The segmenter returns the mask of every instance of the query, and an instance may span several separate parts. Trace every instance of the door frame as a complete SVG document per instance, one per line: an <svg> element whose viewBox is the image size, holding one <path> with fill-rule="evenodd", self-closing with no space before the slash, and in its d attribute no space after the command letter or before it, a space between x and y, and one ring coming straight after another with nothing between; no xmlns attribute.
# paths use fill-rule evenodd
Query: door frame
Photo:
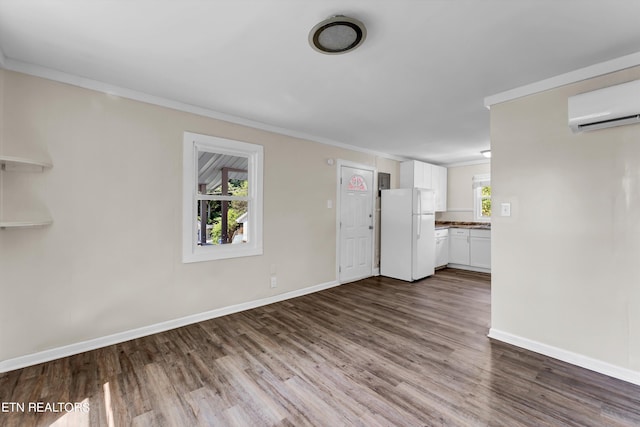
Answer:
<svg viewBox="0 0 640 427"><path fill-rule="evenodd" d="M341 229L340 225L341 211L341 185L340 181L342 166L347 167L371 171L373 176L372 201L371 209L374 228L372 231L371 248L371 276L375 276L375 250L377 243L376 237L377 235L376 225L377 227L376 206L378 184L377 167L341 159L337 159L336 164L336 254L336 262L335 271L336 283L342 284L340 275L341 249Z"/></svg>

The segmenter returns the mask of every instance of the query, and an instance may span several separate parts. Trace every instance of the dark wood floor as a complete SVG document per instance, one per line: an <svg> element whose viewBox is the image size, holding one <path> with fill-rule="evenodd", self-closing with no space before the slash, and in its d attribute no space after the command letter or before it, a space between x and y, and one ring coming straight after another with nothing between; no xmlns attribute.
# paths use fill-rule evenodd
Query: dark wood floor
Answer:
<svg viewBox="0 0 640 427"><path fill-rule="evenodd" d="M446 269L434 277L412 284L380 277L340 286L329 290L0 375L0 402L25 402L25 412L0 413L0 425L5 426L228 426L305 426L375 425L395 426L640 426L640 388L623 382L487 339L490 309L490 276ZM28 401L45 403L68 402L89 403L90 412L28 413Z"/></svg>

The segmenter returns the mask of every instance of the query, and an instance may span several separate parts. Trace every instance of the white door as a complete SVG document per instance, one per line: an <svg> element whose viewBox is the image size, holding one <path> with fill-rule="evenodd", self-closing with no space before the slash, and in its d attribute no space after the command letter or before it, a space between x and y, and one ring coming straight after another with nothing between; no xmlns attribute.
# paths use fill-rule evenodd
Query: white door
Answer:
<svg viewBox="0 0 640 427"><path fill-rule="evenodd" d="M340 249L339 281L343 283L360 279L372 275L373 233L374 224L373 211L373 171L345 166L341 166L340 177L340 221L339 227L340 241Z"/></svg>

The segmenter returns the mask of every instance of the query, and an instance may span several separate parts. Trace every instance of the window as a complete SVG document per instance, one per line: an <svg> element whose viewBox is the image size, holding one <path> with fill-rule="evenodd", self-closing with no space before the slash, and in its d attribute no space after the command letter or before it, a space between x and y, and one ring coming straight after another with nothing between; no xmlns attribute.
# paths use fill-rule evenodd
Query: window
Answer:
<svg viewBox="0 0 640 427"><path fill-rule="evenodd" d="M262 254L262 193L263 147L258 145L199 134L185 132L183 146L183 263L256 255Z"/></svg>
<svg viewBox="0 0 640 427"><path fill-rule="evenodd" d="M474 208L474 219L478 221L489 221L491 218L491 190L490 175L474 175L473 180Z"/></svg>

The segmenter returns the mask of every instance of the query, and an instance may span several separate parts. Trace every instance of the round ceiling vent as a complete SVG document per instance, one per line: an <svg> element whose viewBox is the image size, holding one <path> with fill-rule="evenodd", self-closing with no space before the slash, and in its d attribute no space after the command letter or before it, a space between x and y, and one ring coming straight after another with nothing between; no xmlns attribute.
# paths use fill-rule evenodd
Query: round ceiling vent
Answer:
<svg viewBox="0 0 640 427"><path fill-rule="evenodd" d="M337 15L325 20L314 26L309 35L309 42L314 49L325 54L342 54L357 48L366 39L366 29L363 23L355 19L340 15Z"/></svg>

